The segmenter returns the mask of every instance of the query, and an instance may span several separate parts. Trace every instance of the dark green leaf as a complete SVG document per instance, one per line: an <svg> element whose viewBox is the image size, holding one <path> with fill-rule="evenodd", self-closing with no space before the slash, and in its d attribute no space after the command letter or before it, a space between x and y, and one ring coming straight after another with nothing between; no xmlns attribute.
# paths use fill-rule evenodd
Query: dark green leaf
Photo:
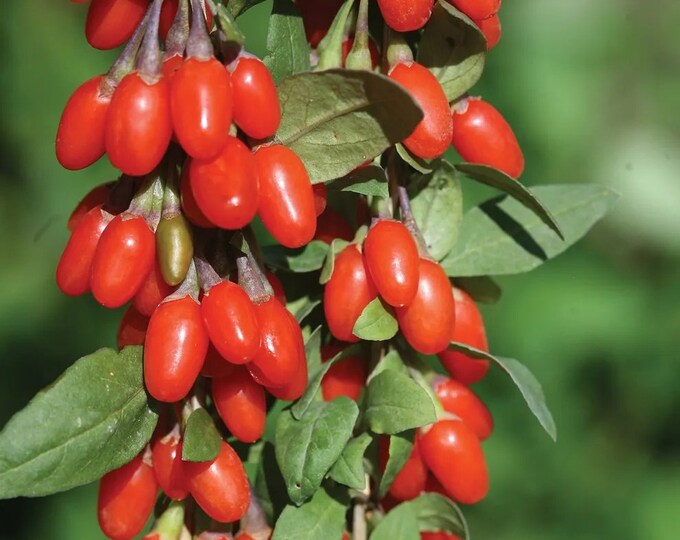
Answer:
<svg viewBox="0 0 680 540"><path fill-rule="evenodd" d="M406 163L418 172L422 174L427 174L432 172L432 168L428 162L423 159L413 155L408 149L404 147L402 143L398 143L395 147L398 154L402 159Z"/></svg>
<svg viewBox="0 0 680 540"><path fill-rule="evenodd" d="M365 469L363 460L365 451L372 441L372 437L367 433L363 433L355 438L350 440L343 451L341 456L331 469L330 473L330 477L337 482L354 489L360 490L365 489L366 485Z"/></svg>
<svg viewBox="0 0 680 540"><path fill-rule="evenodd" d="M322 488L316 492L311 500L299 507L290 505L285 508L275 526L272 540L341 540L345 523L345 517L346 507L349 503L346 493L338 489L333 490Z"/></svg>
<svg viewBox="0 0 680 540"><path fill-rule="evenodd" d="M382 498L387 492L391 486L394 480L405 464L412 453L413 448L414 430L409 430L404 432L389 436L389 457L380 481L379 488L379 494Z"/></svg>
<svg viewBox="0 0 680 540"><path fill-rule="evenodd" d="M313 297L311 298L306 296L288 304L287 307L295 317L298 323L302 323L305 318L310 315L314 308L321 304L321 299L317 297Z"/></svg>
<svg viewBox="0 0 680 540"><path fill-rule="evenodd" d="M334 262L336 257L350 242L340 238L334 238L330 245L327 256L319 278L319 284L326 284L331 278L334 268Z"/></svg>
<svg viewBox="0 0 680 540"><path fill-rule="evenodd" d="M457 170L476 181L501 190L506 193L531 210L549 227L561 238L564 239L563 234L557 222L548 209L543 206L542 204L532 192L517 180L509 176L500 170L484 165L468 163L459 163L455 165Z"/></svg>
<svg viewBox="0 0 680 540"><path fill-rule="evenodd" d="M486 41L483 35L470 19L444 0L440 0L434 9L431 17L424 30L418 52L418 61L429 69L439 80L449 101L456 100L471 88L480 78L485 65Z"/></svg>
<svg viewBox="0 0 680 540"><path fill-rule="evenodd" d="M285 480L290 499L296 504L300 504L307 500L316 492L325 476L340 456L351 435L359 412L356 403L343 395L330 402L312 402L301 420L296 420L289 409L281 413L277 424L275 445L277 461Z"/></svg>
<svg viewBox="0 0 680 540"><path fill-rule="evenodd" d="M373 531L369 540L420 540L420 535L418 519L414 508L406 503L402 503L391 510Z"/></svg>
<svg viewBox="0 0 680 540"><path fill-rule="evenodd" d="M397 351L393 350L387 353L378 363L370 375L368 380L371 380L383 371L387 369L395 369L407 375L409 374L408 369L405 365L401 357Z"/></svg>
<svg viewBox="0 0 680 540"><path fill-rule="evenodd" d="M231 11L226 8L223 4L217 4L217 11L216 18L221 31L219 35L220 42L229 46L236 44L238 50L242 47L245 41L245 36L240 30L235 22L235 17Z"/></svg>
<svg viewBox="0 0 680 540"><path fill-rule="evenodd" d="M396 369L386 369L372 379L368 387L368 395L365 416L371 430L376 433L387 434L395 434L431 423L436 420L436 412L429 394L419 384L406 374Z"/></svg>
<svg viewBox="0 0 680 540"><path fill-rule="evenodd" d="M305 164L313 183L323 182L344 176L367 160L372 159L386 149L409 135L422 118L422 112L408 93L400 86L384 76L366 71L338 70L328 70L320 72L296 74L284 80L279 89L279 95L282 106L282 118L277 137L280 142L295 151Z"/></svg>
<svg viewBox="0 0 680 540"><path fill-rule="evenodd" d="M405 504L409 506L417 517L419 528L421 532L435 531L442 531L455 534L464 539L469 539L469 532L467 524L463 515L460 509L457 505L447 498L435 493L425 493Z"/></svg>
<svg viewBox="0 0 680 540"><path fill-rule="evenodd" d="M451 250L455 244L463 217L463 197L461 187L454 167L445 160L436 160L431 163L433 171L427 175L421 176L409 184L409 191L413 213L419 228L425 239L430 255L437 260L444 258Z"/></svg>
<svg viewBox="0 0 680 540"><path fill-rule="evenodd" d="M310 335L305 342L305 351L309 375L315 375L321 366L321 357L320 353L321 337L321 326L318 326Z"/></svg>
<svg viewBox="0 0 680 540"><path fill-rule="evenodd" d="M150 409L144 389L142 365L142 348L129 347L118 353L110 349L102 349L78 360L52 384L38 393L27 406L12 417L0 433L0 499L24 496L42 496L62 491L91 482L132 460L150 439L157 421L157 414Z"/></svg>
<svg viewBox="0 0 680 540"><path fill-rule="evenodd" d="M487 276L478 276L474 277L462 277L455 280L456 287L460 288L469 294L475 302L487 304L495 304L501 299L502 291L497 283L491 278Z"/></svg>
<svg viewBox="0 0 680 540"><path fill-rule="evenodd" d="M318 240L314 240L302 248L292 249L286 248L278 244L263 246L262 253L265 263L269 266L296 273L303 273L318 270L322 267L329 248L327 243Z"/></svg>
<svg viewBox="0 0 680 540"><path fill-rule="evenodd" d="M532 212L515 200L506 196L494 198L470 210L464 217L458 240L453 249L441 262L443 268L451 277L511 274L529 271L556 256L578 240L613 207L618 195L606 186L584 184L580 185L562 185L540 186L533 189L534 193L559 221L565 236L564 242Z"/></svg>
<svg viewBox="0 0 680 540"><path fill-rule="evenodd" d="M255 492L267 516L269 524L275 522L278 517L289 502L286 488L284 480L276 462L274 446L271 442L265 442L263 446L258 470L254 485Z"/></svg>
<svg viewBox="0 0 680 540"><path fill-rule="evenodd" d="M461 343L450 343L449 349L464 353L472 358L487 359L499 365L511 378L521 393L531 411L551 438L556 442L556 426L551 413L546 403L543 389L538 381L528 368L515 359L497 357L478 349L473 348Z"/></svg>
<svg viewBox="0 0 680 540"><path fill-rule="evenodd" d="M274 0L269 25L267 40L267 48L268 52L263 61L270 71L274 80L278 84L286 77L298 72L310 70L310 49L306 37L302 20L297 9L291 0Z"/></svg>
<svg viewBox="0 0 680 540"><path fill-rule="evenodd" d="M328 191L337 191L352 192L368 196L376 196L386 198L389 196L388 185L384 169L377 165L369 165L353 172L347 176L333 181L327 184Z"/></svg>
<svg viewBox="0 0 680 540"><path fill-rule="evenodd" d="M228 7L234 17L238 17L239 16L252 7L265 1L266 0L229 0Z"/></svg>
<svg viewBox="0 0 680 540"><path fill-rule="evenodd" d="M186 461L199 462L211 461L216 458L219 453L222 439L209 413L204 408L198 408L190 415L186 425L183 442L182 453L182 459Z"/></svg>
<svg viewBox="0 0 680 540"><path fill-rule="evenodd" d="M398 330L398 323L390 307L384 304L382 300L378 297L369 303L364 309L354 325L353 334L361 339L369 341L382 341L390 339L395 336Z"/></svg>

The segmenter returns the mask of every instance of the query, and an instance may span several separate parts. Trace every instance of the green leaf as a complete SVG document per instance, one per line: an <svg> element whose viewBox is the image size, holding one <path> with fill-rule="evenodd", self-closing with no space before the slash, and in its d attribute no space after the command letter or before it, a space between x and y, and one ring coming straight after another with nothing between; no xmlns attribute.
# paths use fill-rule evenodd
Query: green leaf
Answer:
<svg viewBox="0 0 680 540"><path fill-rule="evenodd" d="M485 64L486 40L481 32L471 20L444 0L440 0L434 8L432 15L423 32L418 51L418 61L429 69L438 79L449 101L456 100L471 88L480 78Z"/></svg>
<svg viewBox="0 0 680 540"><path fill-rule="evenodd" d="M211 461L216 458L220 450L222 439L209 413L203 408L198 408L190 415L186 425L183 441L182 454L182 459L186 461L199 462Z"/></svg>
<svg viewBox="0 0 680 540"><path fill-rule="evenodd" d="M359 412L356 402L342 395L331 402L312 402L301 420L296 420L290 410L283 411L278 419L275 442L276 457L291 500L298 505L308 499L316 492L325 476L340 456L352 433Z"/></svg>
<svg viewBox="0 0 680 540"><path fill-rule="evenodd" d="M409 191L413 213L419 228L424 237L431 256L437 260L444 258L451 250L455 244L463 217L463 197L461 188L455 168L445 160L437 160L432 162L432 172L424 176L420 176L409 184Z"/></svg>
<svg viewBox="0 0 680 540"><path fill-rule="evenodd" d="M474 277L463 277L455 279L455 285L469 294L476 303L495 304L500 300L502 293L500 287L493 279L488 276L476 276Z"/></svg>
<svg viewBox="0 0 680 540"><path fill-rule="evenodd" d="M396 369L386 369L372 379L368 387L368 395L365 415L368 425L373 432L381 434L395 434L431 423L436 420L436 412L429 395L419 384L406 374Z"/></svg>
<svg viewBox="0 0 680 540"><path fill-rule="evenodd" d="M391 309L383 303L383 302L378 296L366 306L355 323L353 330L353 334L361 339L371 341L382 341L390 339L395 336L398 330L398 322Z"/></svg>
<svg viewBox="0 0 680 540"><path fill-rule="evenodd" d="M321 326L318 326L310 335L305 342L305 351L309 374L312 375L317 373L321 366L321 356L320 352L321 340Z"/></svg>
<svg viewBox="0 0 680 540"><path fill-rule="evenodd" d="M277 138L283 144L291 148L303 161L313 183L323 182L344 176L366 161L373 158L409 135L422 118L423 114L408 92L385 76L366 71L338 70L301 73L285 79L279 88L279 96L282 107L282 116Z"/></svg>
<svg viewBox="0 0 680 540"><path fill-rule="evenodd" d="M372 164L354 171L347 176L330 182L326 186L329 191L335 191L352 192L368 196L376 196L384 198L389 197L389 193L387 180L384 169L377 165Z"/></svg>
<svg viewBox="0 0 680 540"><path fill-rule="evenodd" d="M489 186L499 189L512 197L532 211L549 227L561 238L565 238L557 222L550 212L536 197L532 192L517 180L509 176L500 170L484 165L468 163L457 163L455 166L457 170L476 181Z"/></svg>
<svg viewBox="0 0 680 540"><path fill-rule="evenodd" d="M406 503L402 503L391 510L372 532L369 540L420 540L420 532L417 515L414 508Z"/></svg>
<svg viewBox="0 0 680 540"><path fill-rule="evenodd" d="M413 442L415 433L413 429L404 432L389 436L389 456L379 484L379 494L381 498L386 494L398 474L408 460L412 452L414 444Z"/></svg>
<svg viewBox="0 0 680 540"><path fill-rule="evenodd" d="M237 17L241 15L246 11L252 7L265 1L266 0L229 0L228 7L233 17Z"/></svg>
<svg viewBox="0 0 680 540"><path fill-rule="evenodd" d="M383 371L389 369L395 369L407 375L409 374L408 370L399 354L395 349L387 353L378 363L369 376L368 381L369 382Z"/></svg>
<svg viewBox="0 0 680 540"><path fill-rule="evenodd" d="M322 70L333 68L340 68L343 64L343 42L345 38L345 29L355 0L346 0L342 5L335 16L330 27L317 47L317 51L319 58L317 69Z"/></svg>
<svg viewBox="0 0 680 540"><path fill-rule="evenodd" d="M287 307L295 317L300 324L317 306L321 304L321 299L317 297L312 297L306 296L288 304Z"/></svg>
<svg viewBox="0 0 680 540"><path fill-rule="evenodd" d="M276 462L274 446L271 442L265 442L262 448L258 470L254 485L255 492L267 516L269 523L274 523L289 502L285 483L278 466Z"/></svg>
<svg viewBox="0 0 680 540"><path fill-rule="evenodd" d="M118 353L110 349L102 349L78 360L53 383L38 393L25 408L15 414L0 433L0 499L24 496L31 497L51 494L89 483L132 460L150 439L157 421L157 414L149 406L143 384L142 347L129 347Z"/></svg>
<svg viewBox="0 0 680 540"><path fill-rule="evenodd" d="M286 248L278 244L262 246L262 254L265 262L268 266L295 273L303 273L310 272L321 269L328 252L329 246L324 242L317 240L313 240L302 248L292 249Z"/></svg>
<svg viewBox="0 0 680 540"><path fill-rule="evenodd" d="M268 53L263 60L277 85L286 77L298 72L310 70L310 49L306 37L302 20L297 9L291 0L274 0L269 25L266 45Z"/></svg>
<svg viewBox="0 0 680 540"><path fill-rule="evenodd" d="M332 275L334 268L334 262L337 255L349 245L349 242L340 238L334 238L330 245L327 256L319 278L319 283L323 285L329 281Z"/></svg>
<svg viewBox="0 0 680 540"><path fill-rule="evenodd" d="M355 438L350 440L339 458L330 471L330 477L337 482L354 489L361 490L366 487L366 483L365 470L363 458L366 450L372 441L372 437L367 433L363 433Z"/></svg>
<svg viewBox="0 0 680 540"><path fill-rule="evenodd" d="M533 189L534 193L559 221L565 237L564 242L533 213L516 200L506 196L491 199L472 209L464 216L458 240L452 251L440 263L449 276L455 277L468 276L511 274L529 271L561 253L577 241L612 208L619 195L605 186L584 184L580 185L562 185L540 186Z"/></svg>
<svg viewBox="0 0 680 540"><path fill-rule="evenodd" d="M422 174L427 174L432 172L432 168L429 163L425 160L413 155L401 142L395 146L397 153L402 159L406 163L418 172Z"/></svg>
<svg viewBox="0 0 680 540"><path fill-rule="evenodd" d="M425 493L414 499L403 504L409 506L417 518L419 528L421 532L436 531L442 531L455 534L464 539L469 539L469 532L467 524L463 515L460 509L457 505L447 498L435 493Z"/></svg>
<svg viewBox="0 0 680 540"><path fill-rule="evenodd" d="M554 420L545 400L545 396L541 385L528 368L515 359L497 357L461 343L451 343L448 349L464 353L473 358L490 360L500 366L511 378L520 391L530 410L550 437L555 441L557 436L556 427Z"/></svg>
<svg viewBox="0 0 680 540"><path fill-rule="evenodd" d="M275 526L272 540L341 540L345 524L345 513L349 500L344 490L322 488L317 491L309 502L298 507L289 505L284 509Z"/></svg>

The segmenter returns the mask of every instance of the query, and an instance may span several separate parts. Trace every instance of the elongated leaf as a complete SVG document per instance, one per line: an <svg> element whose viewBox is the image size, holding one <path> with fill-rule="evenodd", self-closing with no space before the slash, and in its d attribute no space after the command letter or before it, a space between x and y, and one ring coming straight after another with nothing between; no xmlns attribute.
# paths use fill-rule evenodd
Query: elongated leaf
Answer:
<svg viewBox="0 0 680 540"><path fill-rule="evenodd" d="M456 100L471 88L480 78L485 65L486 41L483 35L470 19L444 0L439 0L423 33L418 52L418 61L430 69L440 82L449 101Z"/></svg>
<svg viewBox="0 0 680 540"><path fill-rule="evenodd" d="M318 490L310 501L299 507L290 505L285 508L275 526L272 540L341 540L344 528L346 507L349 503L348 495L339 489L332 489L323 488Z"/></svg>
<svg viewBox="0 0 680 540"><path fill-rule="evenodd" d="M310 49L306 37L302 20L297 9L291 0L274 0L269 25L267 40L267 48L268 52L263 61L270 71L274 80L278 84L286 77L298 72L310 70Z"/></svg>
<svg viewBox="0 0 680 540"><path fill-rule="evenodd" d="M265 246L262 247L262 253L265 263L269 266L296 273L305 273L321 269L324 263L329 247L325 242L314 240L302 248L294 249L286 248L278 244Z"/></svg>
<svg viewBox="0 0 680 540"><path fill-rule="evenodd" d="M550 437L555 441L557 436L556 427L554 420L545 400L545 396L541 385L528 368L515 359L497 357L483 351L473 348L461 343L450 343L449 349L464 353L473 358L488 359L500 366L511 378L520 391L530 410Z"/></svg>
<svg viewBox="0 0 680 540"><path fill-rule="evenodd" d="M343 42L345 38L345 30L355 0L345 0L335 16L330 27L317 47L317 51L319 58L317 69L322 70L343 65Z"/></svg>
<svg viewBox="0 0 680 540"><path fill-rule="evenodd" d="M323 182L344 176L364 162L377 156L387 148L408 136L422 118L422 112L408 93L400 86L384 76L366 71L338 70L328 70L320 72L296 74L284 80L279 89L279 95L282 106L282 117L277 139L283 144L294 150L304 163L313 183Z"/></svg>
<svg viewBox="0 0 680 540"><path fill-rule="evenodd" d="M355 438L350 440L339 458L330 471L330 477L337 482L355 489L364 489L366 486L366 480L364 463L363 458L366 450L372 441L372 437L367 433L363 433Z"/></svg>
<svg viewBox="0 0 680 540"><path fill-rule="evenodd" d="M321 340L321 326L318 326L305 341L305 351L309 374L312 376L317 373L321 365L321 356L320 352Z"/></svg>
<svg viewBox="0 0 680 540"><path fill-rule="evenodd" d="M305 296L290 304L287 304L287 307L295 317L300 324L317 306L321 304L321 299L317 297L311 297Z"/></svg>
<svg viewBox="0 0 680 540"><path fill-rule="evenodd" d="M404 147L402 143L398 143L395 147L398 154L402 159L406 163L418 172L422 174L428 174L432 172L432 168L428 162L423 159L413 155L408 149Z"/></svg>
<svg viewBox="0 0 680 540"><path fill-rule="evenodd" d="M580 185L556 185L535 187L533 192L559 221L565 237L564 242L531 211L514 199L504 196L492 199L472 209L464 216L458 240L452 251L440 263L450 277L511 274L529 271L556 256L578 240L612 208L619 195L605 186L584 184Z"/></svg>
<svg viewBox="0 0 680 540"><path fill-rule="evenodd" d="M449 533L455 534L464 539L469 539L469 532L467 523L461 510L454 502L447 498L435 493L425 493L414 499L404 504L409 505L417 517L419 528L421 532L433 531L443 531Z"/></svg>
<svg viewBox="0 0 680 540"><path fill-rule="evenodd" d="M455 285L469 294L475 302L487 304L494 304L498 302L502 294L500 287L493 279L487 276L477 276L475 277L463 277L455 279Z"/></svg>
<svg viewBox="0 0 680 540"><path fill-rule="evenodd" d="M368 425L373 432L381 434L395 434L436 421L436 412L429 395L420 385L405 373L396 369L386 369L372 379L368 387L368 395L365 415Z"/></svg>
<svg viewBox="0 0 680 540"><path fill-rule="evenodd" d="M374 530L370 537L370 540L420 540L420 531L417 516L414 508L408 504L402 503L390 511Z"/></svg>
<svg viewBox="0 0 680 540"><path fill-rule="evenodd" d="M395 316L390 308L384 304L379 297L369 303L364 309L354 325L353 334L361 339L371 341L382 341L390 339L395 336L398 330L398 323Z"/></svg>
<svg viewBox="0 0 680 540"><path fill-rule="evenodd" d="M384 169L376 165L369 165L358 170L354 171L349 175L343 178L337 179L327 184L327 190L352 192L368 196L376 196L386 198L389 196L387 180Z"/></svg>
<svg viewBox="0 0 680 540"><path fill-rule="evenodd" d="M323 267L322 268L319 280L319 284L326 284L330 279L334 270L334 264L336 256L350 243L345 240L340 238L334 238L330 245L327 256Z"/></svg>
<svg viewBox="0 0 680 540"><path fill-rule="evenodd" d="M463 197L461 187L454 167L445 160L437 160L431 163L432 172L413 181L409 185L409 192L413 213L420 230L424 237L431 256L437 260L444 258L454 246L463 217Z"/></svg>
<svg viewBox="0 0 680 540"><path fill-rule="evenodd" d="M229 0L228 7L234 17L238 17L239 16L252 7L265 1L266 0Z"/></svg>
<svg viewBox="0 0 680 540"><path fill-rule="evenodd" d="M149 406L143 383L141 347L129 347L118 353L110 349L102 349L78 360L51 385L38 393L27 406L12 417L0 433L0 499L24 496L42 496L62 491L91 482L132 460L149 440L157 421L157 415Z"/></svg>
<svg viewBox="0 0 680 540"><path fill-rule="evenodd" d="M381 478L379 486L379 493L382 498L385 495L391 486L394 480L405 464L408 460L413 450L414 430L409 430L402 433L389 436L389 441L388 460Z"/></svg>
<svg viewBox="0 0 680 540"><path fill-rule="evenodd" d="M484 165L468 163L459 163L455 165L457 170L469 177L481 183L498 189L506 193L531 210L549 227L563 240L564 236L557 222L548 209L544 207L535 195L527 188L517 180L509 176L500 170Z"/></svg>
<svg viewBox="0 0 680 540"><path fill-rule="evenodd" d="M281 413L277 424L275 445L277 461L285 481L290 499L298 505L312 497L319 487L324 477L340 456L351 434L359 412L356 403L343 395L328 403L320 402L312 402L301 420L296 420L289 409Z"/></svg>
<svg viewBox="0 0 680 540"><path fill-rule="evenodd" d="M183 442L182 451L182 459L186 461L199 462L212 461L219 453L222 439L209 413L204 408L198 408L190 415L186 425Z"/></svg>

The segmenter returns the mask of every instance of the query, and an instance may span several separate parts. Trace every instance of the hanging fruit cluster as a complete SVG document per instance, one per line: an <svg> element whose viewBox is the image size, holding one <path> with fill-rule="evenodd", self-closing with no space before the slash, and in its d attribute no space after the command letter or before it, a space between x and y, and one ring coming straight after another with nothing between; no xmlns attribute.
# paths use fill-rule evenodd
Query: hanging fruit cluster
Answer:
<svg viewBox="0 0 680 540"><path fill-rule="evenodd" d="M482 444L493 432L492 414L471 387L483 379L494 362L510 375L543 427L554 438L555 427L538 382L520 362L491 356L478 302L497 302L501 290L489 276L527 270L554 256L585 233L612 201L611 194L544 189L548 206L518 181L524 170L524 157L511 127L491 104L467 93L483 73L485 55L500 40L499 0L273 0L265 55L261 59L247 52L236 19L259 0L90 0L85 31L89 44L103 50L126 44L110 70L82 84L67 101L56 135L56 158L66 169L85 169L106 155L119 177L94 188L80 201L67 222L71 234L57 266L56 284L69 297L88 294L107 309L124 308L117 336L119 353L106 348L76 362L59 381L15 416L0 435L0 447L11 436L13 454L0 457L0 474L11 468L0 497L47 494L99 479L98 518L103 533L113 540L133 539L155 515L147 540L288 540L469 540L468 528L458 504L478 504L489 491L489 475ZM508 194L463 213L461 175ZM38 413L45 428L30 441L17 437ZM550 211L580 212L565 234ZM76 440L79 453L45 452L45 448L68 448ZM452 164L441 156L451 148L464 160ZM59 423L43 420L58 413Z"/></svg>

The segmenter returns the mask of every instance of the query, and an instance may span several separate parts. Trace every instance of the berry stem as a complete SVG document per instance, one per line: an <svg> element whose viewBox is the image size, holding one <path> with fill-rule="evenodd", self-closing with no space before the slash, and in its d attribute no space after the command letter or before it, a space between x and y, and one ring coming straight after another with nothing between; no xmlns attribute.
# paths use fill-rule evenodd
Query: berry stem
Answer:
<svg viewBox="0 0 680 540"><path fill-rule="evenodd" d="M383 46L384 50L383 61L388 64L383 66L383 70L387 73L396 65L400 63L409 63L414 61L412 50L405 40L402 34L393 30L386 25L385 26Z"/></svg>
<svg viewBox="0 0 680 540"><path fill-rule="evenodd" d="M347 57L345 64L347 69L366 70L372 70L372 63L369 45L368 0L360 0L353 45Z"/></svg>
<svg viewBox="0 0 680 540"><path fill-rule="evenodd" d="M189 7L188 0L180 0L175 18L166 38L166 51L164 57L169 58L175 55L183 55L186 47L189 34Z"/></svg>
<svg viewBox="0 0 680 540"><path fill-rule="evenodd" d="M208 262L200 256L196 256L194 259L202 289L205 292L222 281L222 279Z"/></svg>
<svg viewBox="0 0 680 540"><path fill-rule="evenodd" d="M151 85L157 82L161 75L161 52L159 46L158 31L161 7L164 0L154 0L152 4L147 29L136 62L136 68L143 80Z"/></svg>
<svg viewBox="0 0 680 540"><path fill-rule="evenodd" d="M186 46L186 50L187 56L196 58L203 61L210 59L213 55L213 48L212 43L208 35L204 12L199 0L191 0L192 16L191 28Z"/></svg>
<svg viewBox="0 0 680 540"><path fill-rule="evenodd" d="M319 60L317 68L320 70L342 67L342 44L345 34L345 29L354 1L355 0L347 0L342 6L335 17L326 35L321 41L318 46Z"/></svg>
<svg viewBox="0 0 680 540"><path fill-rule="evenodd" d="M258 304L268 301L274 294L273 290L254 255L252 246L257 246L254 236L249 228L244 228L242 234L236 234L232 240L232 244L238 251L236 258L236 264L238 272L238 281L240 286L249 296L253 303Z"/></svg>

